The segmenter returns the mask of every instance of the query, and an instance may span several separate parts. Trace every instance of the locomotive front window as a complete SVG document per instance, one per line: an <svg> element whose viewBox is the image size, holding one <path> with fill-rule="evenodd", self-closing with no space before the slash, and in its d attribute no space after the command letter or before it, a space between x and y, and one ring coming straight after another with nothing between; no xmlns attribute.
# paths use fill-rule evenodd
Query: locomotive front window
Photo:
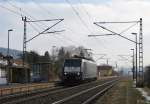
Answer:
<svg viewBox="0 0 150 104"><path fill-rule="evenodd" d="M67 72L79 72L80 70L81 64L81 60L75 59L67 59L69 60L65 60L64 67L64 71Z"/></svg>
<svg viewBox="0 0 150 104"><path fill-rule="evenodd" d="M81 66L81 60L66 60L65 62L65 66L72 67L77 67Z"/></svg>
<svg viewBox="0 0 150 104"><path fill-rule="evenodd" d="M80 67L65 67L64 70L64 72L80 72Z"/></svg>

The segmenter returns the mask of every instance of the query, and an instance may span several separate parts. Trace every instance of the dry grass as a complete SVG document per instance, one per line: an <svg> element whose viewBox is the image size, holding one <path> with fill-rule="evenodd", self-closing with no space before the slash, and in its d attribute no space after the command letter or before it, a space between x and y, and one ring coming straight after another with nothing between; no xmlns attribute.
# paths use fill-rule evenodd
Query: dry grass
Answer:
<svg viewBox="0 0 150 104"><path fill-rule="evenodd" d="M146 87L144 87L144 89L148 94L149 97L150 95L150 88Z"/></svg>
<svg viewBox="0 0 150 104"><path fill-rule="evenodd" d="M140 92L136 90L136 89L132 87L132 81L128 79L124 79L119 82L121 83L119 83L109 91L102 97L97 101L96 100L96 104L146 104L145 101L145 99L141 96Z"/></svg>

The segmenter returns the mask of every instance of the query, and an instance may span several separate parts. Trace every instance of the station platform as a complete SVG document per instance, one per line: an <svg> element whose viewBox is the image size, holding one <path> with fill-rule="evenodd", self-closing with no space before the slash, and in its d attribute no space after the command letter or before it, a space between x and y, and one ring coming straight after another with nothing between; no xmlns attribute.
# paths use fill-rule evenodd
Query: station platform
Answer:
<svg viewBox="0 0 150 104"><path fill-rule="evenodd" d="M54 82L47 83L41 82L43 83L29 83L23 84L17 83L13 83L2 85L0 85L0 96L8 95L11 94L23 92L27 91L27 92L35 90L47 88L56 86L55 85Z"/></svg>

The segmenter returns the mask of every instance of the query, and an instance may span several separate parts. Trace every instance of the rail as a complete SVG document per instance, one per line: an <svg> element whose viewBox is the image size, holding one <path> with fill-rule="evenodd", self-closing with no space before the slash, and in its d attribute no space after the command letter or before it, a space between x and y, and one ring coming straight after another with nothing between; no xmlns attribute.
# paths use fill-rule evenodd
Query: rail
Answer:
<svg viewBox="0 0 150 104"><path fill-rule="evenodd" d="M100 86L106 85L106 86L111 84L111 82L116 80L117 79L119 78L111 78L109 79L99 80L92 82L84 84L78 85L80 86L76 86L70 87L62 88L55 90L40 92L35 94L31 94L31 96L27 93L28 95L23 96L19 97L20 98L14 96L14 99L13 97L8 100L7 98L7 101L3 99L3 104L31 104L35 103L38 104L42 104L40 103L46 104L47 102L51 104L61 100L62 99L64 99L78 93L85 91L85 90L92 91L93 86L94 87L100 89L98 88L102 88ZM95 87L98 86L100 87ZM104 86L103 89L105 88ZM92 90L87 90L90 89ZM87 93L86 91L85 93Z"/></svg>
<svg viewBox="0 0 150 104"><path fill-rule="evenodd" d="M110 81L100 85L95 86L91 88L87 89L75 94L70 96L58 101L51 103L54 104L62 104L67 102L68 101L81 95L89 92L90 91L95 90L97 88L105 86L109 84L111 84L98 93L99 94L100 94L112 87L116 81L119 81L117 80L112 80L114 81ZM88 104L86 103L90 101L90 100L86 102L83 104ZM97 96L97 95L98 94L94 95Z"/></svg>

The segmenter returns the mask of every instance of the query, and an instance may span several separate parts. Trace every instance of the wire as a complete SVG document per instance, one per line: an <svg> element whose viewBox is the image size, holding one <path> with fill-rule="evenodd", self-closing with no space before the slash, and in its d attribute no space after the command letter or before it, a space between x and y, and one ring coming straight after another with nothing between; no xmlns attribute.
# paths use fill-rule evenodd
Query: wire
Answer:
<svg viewBox="0 0 150 104"><path fill-rule="evenodd" d="M82 6L82 7L84 11L88 17L90 22L93 22L91 21L92 17L84 6ZM105 41L107 40L102 40L105 42L103 43L101 40L100 42L98 38L94 37L97 42L99 43L99 42L101 43L103 48L108 50L108 48L103 44L107 42ZM78 0L80 4L82 4L82 0ZM93 29L95 28L93 27L92 27ZM111 51L110 53L112 53Z"/></svg>
<svg viewBox="0 0 150 104"><path fill-rule="evenodd" d="M9 4L15 8L18 9L22 12L26 14L30 17L31 19L30 20L29 18L27 18L31 21L31 20L32 19L36 21L38 20L36 19L27 12L24 10L23 10L19 7L18 7L10 2L8 1ZM28 22L34 30L38 32L39 33L40 33L38 29L33 25L31 24L33 23ZM40 25L35 22L35 24L39 26ZM46 27L47 27L49 26L45 26L45 24L41 23L43 25ZM46 29L44 28L43 28L44 30Z"/></svg>
<svg viewBox="0 0 150 104"><path fill-rule="evenodd" d="M69 0L65 0L70 6L74 12L81 22L87 29L90 33L92 33L88 26L87 25L83 20L79 14L78 12L73 6L70 2Z"/></svg>
<svg viewBox="0 0 150 104"><path fill-rule="evenodd" d="M92 22L91 19L92 21L92 17L84 6L83 4L82 6L82 0L78 0L80 4L81 4L84 11L88 17L89 18L89 22L93 23ZM94 37L97 42L99 43L100 42L101 43L103 48L106 49L107 49L105 45L104 44L105 43L106 45L106 40L102 40L104 41L104 43L101 41L101 42L97 39L99 38ZM92 26L93 31L94 30L94 27ZM95 32L91 32L93 33Z"/></svg>
<svg viewBox="0 0 150 104"><path fill-rule="evenodd" d="M52 14L56 16L56 17L58 16L54 14L45 8L43 7L38 3L34 0L32 0L38 7L45 11L48 15ZM63 35L66 40L79 45L80 44L74 41L68 37L64 35ZM76 32L71 29L72 28L67 27L65 27L73 33L76 33ZM63 21L64 25L67 25L64 23ZM79 33L77 33L77 34L78 34ZM61 37L62 37L62 36L61 35Z"/></svg>
<svg viewBox="0 0 150 104"><path fill-rule="evenodd" d="M36 31L39 33L40 32L33 24L29 22L28 24Z"/></svg>
<svg viewBox="0 0 150 104"><path fill-rule="evenodd" d="M28 16L27 19L31 20L32 19L32 20L37 20L36 18L30 15L29 13L22 9L22 8L17 6L11 2L7 0L7 3L16 9L20 11L20 14L22 18L23 16L25 16L25 15ZM45 27L49 27L42 23L39 24L43 25L43 26L40 26L38 23L34 23L39 26L38 27L41 27L43 29L44 29L43 26ZM29 16L30 18L28 18ZM31 19L30 18L31 18Z"/></svg>
<svg viewBox="0 0 150 104"><path fill-rule="evenodd" d="M0 5L0 7L12 13L13 13L18 16L19 15L20 17L21 14L15 11L4 6Z"/></svg>
<svg viewBox="0 0 150 104"><path fill-rule="evenodd" d="M136 43L136 42L124 36L113 31L105 27L98 24L95 24L98 26L102 28L103 29L108 31L121 37L134 43Z"/></svg>
<svg viewBox="0 0 150 104"><path fill-rule="evenodd" d="M32 40L42 34L46 32L58 24L64 20L60 20L51 26L45 29L41 32L36 35L30 39L25 42L28 42Z"/></svg>
<svg viewBox="0 0 150 104"><path fill-rule="evenodd" d="M82 7L85 12L89 18L89 19L92 18L88 11L87 12L87 8L86 10L84 6ZM80 4L82 4L82 0L78 0Z"/></svg>
<svg viewBox="0 0 150 104"><path fill-rule="evenodd" d="M126 24L131 23L137 23L141 21L127 21L125 22L94 22L97 23L102 24L106 24L110 23L108 24L117 23L121 24L124 23L128 23Z"/></svg>
<svg viewBox="0 0 150 104"><path fill-rule="evenodd" d="M30 0L40 8L46 12L50 15L50 14L55 15L57 18L58 16L57 17L56 15L49 11L45 8L43 7L38 3L34 0Z"/></svg>
<svg viewBox="0 0 150 104"><path fill-rule="evenodd" d="M64 37L69 41L71 42L79 45L78 43L72 40L64 35L61 37Z"/></svg>

